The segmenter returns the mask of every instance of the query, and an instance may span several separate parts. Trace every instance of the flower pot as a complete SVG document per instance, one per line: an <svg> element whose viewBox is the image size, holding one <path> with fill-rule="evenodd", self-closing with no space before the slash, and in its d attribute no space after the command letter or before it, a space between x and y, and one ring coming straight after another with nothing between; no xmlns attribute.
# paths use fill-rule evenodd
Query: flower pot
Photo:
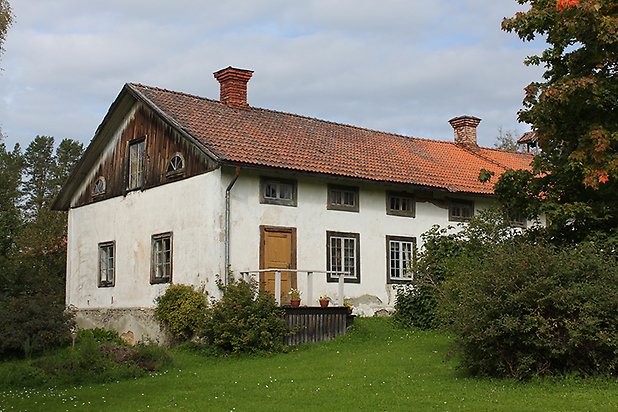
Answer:
<svg viewBox="0 0 618 412"><path fill-rule="evenodd" d="M324 300L320 300L319 302L321 307L324 308L328 307L330 302L329 300L325 299Z"/></svg>
<svg viewBox="0 0 618 412"><path fill-rule="evenodd" d="M300 300L292 300L290 301L291 307L292 307L296 308L300 306Z"/></svg>

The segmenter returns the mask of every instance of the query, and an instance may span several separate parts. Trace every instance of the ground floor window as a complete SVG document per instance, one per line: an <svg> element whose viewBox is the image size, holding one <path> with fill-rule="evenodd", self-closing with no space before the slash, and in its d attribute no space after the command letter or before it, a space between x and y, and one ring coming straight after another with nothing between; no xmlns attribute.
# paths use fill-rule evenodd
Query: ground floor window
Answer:
<svg viewBox="0 0 618 412"><path fill-rule="evenodd" d="M327 231L327 269L330 271L346 271L351 274L345 276L345 282L352 283L360 283L360 235L356 233L335 232ZM328 274L327 279L330 282L338 282L338 275L334 274Z"/></svg>
<svg viewBox="0 0 618 412"><path fill-rule="evenodd" d="M406 283L412 281L414 270L414 264L416 256L416 239L412 237L386 236L387 252L387 283Z"/></svg>
<svg viewBox="0 0 618 412"><path fill-rule="evenodd" d="M152 235L152 253L151 276L151 284L160 283L167 283L171 282L172 274L172 232L167 233Z"/></svg>
<svg viewBox="0 0 618 412"><path fill-rule="evenodd" d="M115 272L114 268L115 250L115 242L107 242L99 243L98 247L99 255L99 266L98 287L112 287L115 283Z"/></svg>

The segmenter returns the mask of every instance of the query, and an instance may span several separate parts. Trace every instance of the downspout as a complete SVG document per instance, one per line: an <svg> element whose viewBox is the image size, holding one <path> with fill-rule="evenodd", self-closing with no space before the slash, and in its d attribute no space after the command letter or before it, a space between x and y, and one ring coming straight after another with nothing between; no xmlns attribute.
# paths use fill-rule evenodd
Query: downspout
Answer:
<svg viewBox="0 0 618 412"><path fill-rule="evenodd" d="M225 272L224 279L224 283L227 285L230 281L229 277L230 253L230 193L232 188L236 182L240 174L241 169L238 165L235 170L235 176L226 188L225 197L225 245L224 268Z"/></svg>

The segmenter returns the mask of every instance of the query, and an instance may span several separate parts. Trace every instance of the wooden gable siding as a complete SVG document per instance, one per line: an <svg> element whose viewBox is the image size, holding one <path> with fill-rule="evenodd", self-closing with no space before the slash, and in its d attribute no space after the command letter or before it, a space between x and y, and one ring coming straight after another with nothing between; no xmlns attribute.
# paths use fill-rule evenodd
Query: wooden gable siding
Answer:
<svg viewBox="0 0 618 412"><path fill-rule="evenodd" d="M145 141L144 180L141 190L147 189L207 172L219 167L214 161L204 154L193 144L160 119L154 112L142 106L137 111L133 119L128 122L115 146L100 165L90 179L85 189L73 206L76 207L113 197L125 195L128 191L129 146L131 142L138 141L142 139ZM167 176L166 172L170 160L176 153L180 153L184 159L184 171L181 175ZM95 183L100 176L105 179L106 188L103 194L93 195L93 190Z"/></svg>

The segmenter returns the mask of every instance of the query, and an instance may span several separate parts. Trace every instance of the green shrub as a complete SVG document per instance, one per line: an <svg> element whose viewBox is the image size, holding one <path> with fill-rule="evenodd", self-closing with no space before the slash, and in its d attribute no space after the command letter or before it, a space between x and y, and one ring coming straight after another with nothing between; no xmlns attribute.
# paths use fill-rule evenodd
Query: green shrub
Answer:
<svg viewBox="0 0 618 412"><path fill-rule="evenodd" d="M575 373L587 375L594 374L617 374L618 370L618 264L615 253L599 252L599 245L589 242L566 248L558 248L543 242L534 243L523 237L495 245L491 252L471 265L462 265L460 270L444 281L440 300L441 316L450 320L451 327L459 337L462 366L474 374L494 376L508 376L525 379L535 376Z"/></svg>
<svg viewBox="0 0 618 412"><path fill-rule="evenodd" d="M277 305L273 296L269 293L257 290L257 286L241 280L222 287L223 297L213 304L203 330L203 335L207 342L227 352L250 352L265 351L269 352L282 350L287 329L283 317L283 311Z"/></svg>
<svg viewBox="0 0 618 412"><path fill-rule="evenodd" d="M208 308L207 293L193 288L192 286L179 284L175 284L169 286L165 293L156 299L155 317L159 321L167 328L174 338L180 341L191 339L202 326L204 322Z"/></svg>
<svg viewBox="0 0 618 412"><path fill-rule="evenodd" d="M414 327L422 329L435 329L438 325L438 319L436 313L436 300L435 291L432 287L422 284L416 284L409 287L402 287L397 290L395 308L393 319L401 326L410 328Z"/></svg>
<svg viewBox="0 0 618 412"><path fill-rule="evenodd" d="M81 341L90 337L98 343L112 343L123 344L123 340L119 337L118 332L111 330L103 328L94 328L90 329L79 329L77 333L77 341Z"/></svg>
<svg viewBox="0 0 618 412"><path fill-rule="evenodd" d="M73 314L66 311L64 302L57 297L41 292L36 293L13 296L0 296L0 346L0 357L15 356L24 356L29 357L49 349L65 345L71 341L70 330L73 324Z"/></svg>
<svg viewBox="0 0 618 412"><path fill-rule="evenodd" d="M112 342L98 343L93 333L82 333L74 346L58 349L43 356L30 360L14 361L10 363L8 368L0 368L0 387L13 388L78 385L94 383L101 383L112 382L144 376L149 372L163 370L172 363L169 353L164 348L154 345L147 345L127 346Z"/></svg>

